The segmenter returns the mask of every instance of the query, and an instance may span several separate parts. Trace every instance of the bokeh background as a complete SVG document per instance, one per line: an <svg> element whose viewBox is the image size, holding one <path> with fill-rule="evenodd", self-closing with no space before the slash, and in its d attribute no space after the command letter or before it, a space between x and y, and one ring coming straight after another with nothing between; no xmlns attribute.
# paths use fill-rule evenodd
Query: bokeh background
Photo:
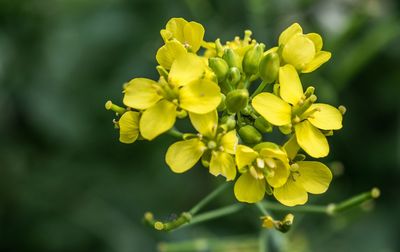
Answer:
<svg viewBox="0 0 400 252"><path fill-rule="evenodd" d="M200 166L182 175L174 175L163 162L167 146L175 140L169 136L163 136L154 141L125 145L118 142L118 132L112 128L113 114L103 108L108 98L119 104L122 98L121 89L123 83L134 77L157 78L155 52L163 44L159 32L170 17L182 17L202 23L206 29L205 39L210 41L219 37L224 41L243 34L244 29L251 29L256 39L273 47L281 30L297 20L307 32L317 32L323 35L325 49L334 53L331 61L312 74L302 75L303 83L316 85L319 100L336 105L344 104L348 108L343 129L330 138L332 149L326 161L337 174L329 190L323 197L312 197L311 203L322 204L339 201L378 185L383 195L375 203L334 218L314 215L297 215L294 230L284 236L271 232L276 239L286 240L280 251L343 251L400 252L400 203L399 199L400 181L400 4L393 0L346 0L324 1L302 0L259 0L237 1L207 0L168 1L88 0L0 0L0 251L76 251L92 251L139 252L156 251L160 246L170 252L186 246L185 251L210 243L220 247L219 251L256 251L260 227L259 212L250 206L238 214L166 234L160 234L143 225L141 221L144 211L151 210L162 218L186 210L224 180L212 177ZM235 202L230 190L213 203L210 208Z"/></svg>

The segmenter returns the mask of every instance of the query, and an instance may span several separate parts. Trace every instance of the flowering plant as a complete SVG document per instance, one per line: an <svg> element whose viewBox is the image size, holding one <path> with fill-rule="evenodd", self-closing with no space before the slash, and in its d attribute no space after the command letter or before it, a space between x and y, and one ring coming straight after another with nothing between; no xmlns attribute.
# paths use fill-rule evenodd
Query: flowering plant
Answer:
<svg viewBox="0 0 400 252"><path fill-rule="evenodd" d="M156 52L157 68L160 79L134 78L123 86L123 108L107 101L106 108L116 112L117 118L114 123L120 134L119 139L122 143L132 143L138 140L152 140L165 133L176 136L179 140L167 148L165 162L174 173L184 173L200 162L214 176L223 176L227 182L234 181L234 195L239 202L255 203L262 207L260 203L268 194L283 205L289 207L306 204L309 194L322 194L327 190L332 179L332 173L324 163L315 160L329 155L329 146L327 138L342 127L343 116L346 110L344 106L337 107L317 102L315 87L303 85L299 76L315 71L331 58L331 53L323 50L323 40L317 32L304 34L301 25L294 23L282 32L275 47L270 48L252 38L252 31L246 30L243 38L236 37L224 44L218 39L213 42L204 41L205 30L201 24L181 18L171 18L161 32L164 45ZM146 221L159 230L170 230L192 221L192 217L198 210L221 190L218 189L197 206L170 222L156 221L150 212L145 215ZM288 215L281 223L268 216L263 217L264 227L275 227L282 231L292 224L293 215ZM177 119L189 119L195 131L182 133L174 127ZM273 142L270 135L275 128L287 139L282 142ZM364 196L363 201L379 194L376 190ZM340 207L331 209L330 212L339 211Z"/></svg>

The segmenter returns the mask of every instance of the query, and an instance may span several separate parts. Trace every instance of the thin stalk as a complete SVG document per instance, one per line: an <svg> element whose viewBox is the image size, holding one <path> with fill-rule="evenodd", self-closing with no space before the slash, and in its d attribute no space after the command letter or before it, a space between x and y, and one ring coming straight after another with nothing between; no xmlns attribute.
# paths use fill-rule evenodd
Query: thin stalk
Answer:
<svg viewBox="0 0 400 252"><path fill-rule="evenodd" d="M239 211L243 208L243 204L236 203L231 205L220 208L213 210L194 216L190 222L181 227L185 227L199 223L214 219L228 215L235 213Z"/></svg>
<svg viewBox="0 0 400 252"><path fill-rule="evenodd" d="M188 211L192 215L194 215L200 210L207 204L221 193L231 185L228 183L224 183L218 187L204 198L200 201Z"/></svg>
<svg viewBox="0 0 400 252"><path fill-rule="evenodd" d="M183 133L178 130L174 127L172 128L166 133L176 138L181 139L183 138Z"/></svg>
<svg viewBox="0 0 400 252"><path fill-rule="evenodd" d="M261 83L253 93L250 97L250 99L254 98L255 96L263 91L268 84L269 83L263 80Z"/></svg>

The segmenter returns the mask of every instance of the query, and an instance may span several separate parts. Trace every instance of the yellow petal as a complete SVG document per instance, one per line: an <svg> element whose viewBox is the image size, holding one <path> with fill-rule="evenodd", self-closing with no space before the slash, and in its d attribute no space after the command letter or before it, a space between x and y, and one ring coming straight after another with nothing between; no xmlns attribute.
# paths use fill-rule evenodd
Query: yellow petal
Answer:
<svg viewBox="0 0 400 252"><path fill-rule="evenodd" d="M252 101L252 105L255 110L268 121L272 124L278 126L282 126L291 123L291 106L287 103L281 99L271 93L263 92L254 97Z"/></svg>
<svg viewBox="0 0 400 252"><path fill-rule="evenodd" d="M271 186L275 188L276 187L280 187L284 185L287 181L290 173L288 165L288 163L286 164L279 160L275 160L276 165L277 165L273 170L273 175L270 175L266 176L266 179Z"/></svg>
<svg viewBox="0 0 400 252"><path fill-rule="evenodd" d="M204 61L200 57L196 55L191 53L187 53L180 56L172 63L168 78L169 83L178 86L184 86L192 81L200 79L203 75L206 65Z"/></svg>
<svg viewBox="0 0 400 252"><path fill-rule="evenodd" d="M297 163L299 166L298 173L299 171L299 176L297 176L296 181L299 185L302 185L307 192L315 194L319 194L323 193L327 190L332 179L332 174L328 167L322 163L314 161L302 161Z"/></svg>
<svg viewBox="0 0 400 252"><path fill-rule="evenodd" d="M289 140L285 143L283 147L285 150L289 159L292 160L294 159L298 152L300 148L300 147L297 142L296 136L294 135L292 135Z"/></svg>
<svg viewBox="0 0 400 252"><path fill-rule="evenodd" d="M140 120L140 130L141 134L145 139L150 140L154 139L154 138L172 128L176 120L176 105L168 101L163 99L153 106L148 109L144 111Z"/></svg>
<svg viewBox="0 0 400 252"><path fill-rule="evenodd" d="M168 149L166 155L166 162L173 172L178 173L182 173L188 170L194 166L200 159L204 152L205 146L198 138L194 138L189 140L179 141L171 145Z"/></svg>
<svg viewBox="0 0 400 252"><path fill-rule="evenodd" d="M308 199L308 196L306 190L300 186L295 183L291 177L284 186L278 188L274 188L274 193L273 193L276 199L281 203L287 206L289 206L302 205L306 203Z"/></svg>
<svg viewBox="0 0 400 252"><path fill-rule="evenodd" d="M319 34L315 33L307 33L309 34L304 35L308 38L314 43L315 51L318 52L322 49L323 45L323 41L321 36Z"/></svg>
<svg viewBox="0 0 400 252"><path fill-rule="evenodd" d="M263 199L265 194L265 179L256 179L249 173L243 173L238 179L235 184L234 189L234 193L237 200L241 202L254 203L259 201Z"/></svg>
<svg viewBox="0 0 400 252"><path fill-rule="evenodd" d="M214 138L217 129L218 119L218 115L216 110L214 110L210 112L205 114L198 114L190 112L189 113L190 120L194 128L200 133L204 136L211 138Z"/></svg>
<svg viewBox="0 0 400 252"><path fill-rule="evenodd" d="M238 169L242 169L244 167L252 164L254 160L258 157L258 153L251 148L247 146L243 145L238 145L236 151L235 160L236 158L236 163L238 167Z"/></svg>
<svg viewBox="0 0 400 252"><path fill-rule="evenodd" d="M222 136L220 143L220 144L223 148L224 152L226 152L233 155L234 153L235 155L237 144L238 144L238 140L236 132L236 130L231 130Z"/></svg>
<svg viewBox="0 0 400 252"><path fill-rule="evenodd" d="M172 39L173 35L172 32L165 29L162 29L160 32L160 34L164 42L165 43Z"/></svg>
<svg viewBox="0 0 400 252"><path fill-rule="evenodd" d="M202 79L200 80L196 80L191 82L187 85L181 88L179 94L180 107L190 112L201 114L207 113L216 109L220 103L221 99L220 90L219 86L215 83L208 80Z"/></svg>
<svg viewBox="0 0 400 252"><path fill-rule="evenodd" d="M318 109L318 111L314 112L308 119L314 126L320 129L327 130L337 130L342 128L342 115L340 111L336 108L330 105L321 103L315 103L305 112L310 111L316 109Z"/></svg>
<svg viewBox="0 0 400 252"><path fill-rule="evenodd" d="M288 64L279 69L280 94L283 100L293 105L296 105L299 101L303 95L303 88L298 74L296 70L292 65Z"/></svg>
<svg viewBox="0 0 400 252"><path fill-rule="evenodd" d="M188 23L185 19L181 18L172 18L167 22L166 26L166 30L170 31L171 32L173 37L183 43L184 39L184 28L187 23Z"/></svg>
<svg viewBox="0 0 400 252"><path fill-rule="evenodd" d="M295 23L293 24L284 30L281 34L279 38L279 45L286 44L294 35L298 34L302 34L302 31L303 33L301 26L297 23Z"/></svg>
<svg viewBox="0 0 400 252"><path fill-rule="evenodd" d="M120 142L130 144L128 143L132 143L136 141L139 135L139 112L130 111L126 111L121 117L119 121L120 136L119 138Z"/></svg>
<svg viewBox="0 0 400 252"><path fill-rule="evenodd" d="M159 101L162 97L157 93L158 89L158 84L154 81L149 79L143 78L135 78L129 82L124 91L125 93L124 97L123 102L126 106L137 109L146 109L152 106Z"/></svg>
<svg viewBox="0 0 400 252"><path fill-rule="evenodd" d="M297 141L300 147L311 156L315 158L319 158L327 156L329 152L329 146L326 137L322 134L320 130L314 127L309 121L305 120L305 121L299 123L295 125L295 130Z"/></svg>
<svg viewBox="0 0 400 252"><path fill-rule="evenodd" d="M326 51L319 51L315 56L313 60L304 66L304 68L300 71L303 73L308 73L313 71L320 67L323 63L327 62L331 57L331 53Z"/></svg>
<svg viewBox="0 0 400 252"><path fill-rule="evenodd" d="M156 58L157 62L166 69L170 69L172 64L176 58L178 58L187 53L187 51L181 43L173 40L168 42L157 51Z"/></svg>
<svg viewBox="0 0 400 252"><path fill-rule="evenodd" d="M221 175L225 177L227 181L234 180L236 176L236 167L232 156L229 154L225 152L221 151L213 151L210 163L210 173L214 175L215 176Z"/></svg>
<svg viewBox="0 0 400 252"><path fill-rule="evenodd" d="M293 36L283 48L282 52L282 56L285 62L294 66L297 70L301 70L306 64L312 61L315 55L315 47L313 42L308 38L305 35L299 34Z"/></svg>
<svg viewBox="0 0 400 252"><path fill-rule="evenodd" d="M182 43L187 43L191 46L190 48L192 52L196 53L199 49L203 40L204 34L205 31L203 26L201 24L192 21L185 25L184 30L184 37L185 41Z"/></svg>

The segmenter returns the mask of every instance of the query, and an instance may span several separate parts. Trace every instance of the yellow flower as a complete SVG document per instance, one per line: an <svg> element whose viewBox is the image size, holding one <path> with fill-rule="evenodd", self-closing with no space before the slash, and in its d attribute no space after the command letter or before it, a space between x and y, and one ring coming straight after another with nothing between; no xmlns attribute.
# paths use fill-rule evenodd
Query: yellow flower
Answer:
<svg viewBox="0 0 400 252"><path fill-rule="evenodd" d="M244 145L238 145L235 156L238 169L243 172L236 182L234 188L234 193L237 199L242 202L253 203L263 200L267 186L276 187L280 187L285 184L289 174L289 160L284 149L273 143L269 142L265 142L255 146L253 149Z"/></svg>
<svg viewBox="0 0 400 252"><path fill-rule="evenodd" d="M198 23L193 21L189 22L182 18L172 18L166 23L166 28L161 30L161 35L165 43L172 40L177 40L190 52L196 53L199 49L203 41L205 31L203 26Z"/></svg>
<svg viewBox="0 0 400 252"><path fill-rule="evenodd" d="M215 110L203 115L190 112L189 115L194 128L199 132L199 134L190 139L176 142L169 147L166 154L166 162L174 173L183 173L190 169L203 157L204 161L209 162L209 172L215 176L221 175L225 177L227 181L235 179L236 175L236 167L232 156L235 152L236 147L238 140L235 129L228 132L218 129L218 115Z"/></svg>
<svg viewBox="0 0 400 252"><path fill-rule="evenodd" d="M287 206L303 205L307 202L308 198L308 193L315 194L322 194L327 190L332 179L332 174L328 167L323 164L319 162L313 161L302 161L295 163L292 167L296 166L297 168L291 171L290 175L286 183L282 186L274 189L273 193L276 199L281 203Z"/></svg>
<svg viewBox="0 0 400 252"><path fill-rule="evenodd" d="M265 92L259 94L252 100L252 104L255 110L268 121L275 126L293 126L295 131L297 141L301 148L313 157L317 158L327 156L329 152L329 146L326 137L320 130L337 130L342 128L342 115L338 109L329 105L321 103L313 103L317 100L315 94L307 97L303 94L303 89L299 77L295 68L288 64L280 68L279 72L280 92L280 98L270 93Z"/></svg>
<svg viewBox="0 0 400 252"><path fill-rule="evenodd" d="M282 32L279 38L279 47L274 47L264 53L265 55L272 51L280 53L282 65L289 64L293 65L298 71L304 73L308 73L314 71L324 63L328 61L331 57L331 53L327 51L322 51L323 41L320 35L316 33L312 33L304 34L301 27L298 23L294 23Z"/></svg>
<svg viewBox="0 0 400 252"><path fill-rule="evenodd" d="M188 53L185 47L179 42L175 40L170 40L172 41L168 41L157 51L156 58L157 62L163 67L168 70L170 69L173 62L178 58Z"/></svg>
<svg viewBox="0 0 400 252"><path fill-rule="evenodd" d="M125 95L123 101L126 106L136 109L144 111L140 120L139 126L141 134L145 139L151 140L168 130L172 128L176 120L176 112L182 110L200 114L204 114L214 110L219 105L221 98L220 93L220 89L216 83L206 79L202 79L206 67L204 61L199 57L193 54L189 53L173 61L168 77L168 81L161 78L159 82L144 78L135 78L129 82L124 91Z"/></svg>
<svg viewBox="0 0 400 252"><path fill-rule="evenodd" d="M120 142L130 144L128 143L132 143L136 141L139 135L139 119L140 113L135 111L126 111L121 117L118 123L120 131L120 139L119 137Z"/></svg>

